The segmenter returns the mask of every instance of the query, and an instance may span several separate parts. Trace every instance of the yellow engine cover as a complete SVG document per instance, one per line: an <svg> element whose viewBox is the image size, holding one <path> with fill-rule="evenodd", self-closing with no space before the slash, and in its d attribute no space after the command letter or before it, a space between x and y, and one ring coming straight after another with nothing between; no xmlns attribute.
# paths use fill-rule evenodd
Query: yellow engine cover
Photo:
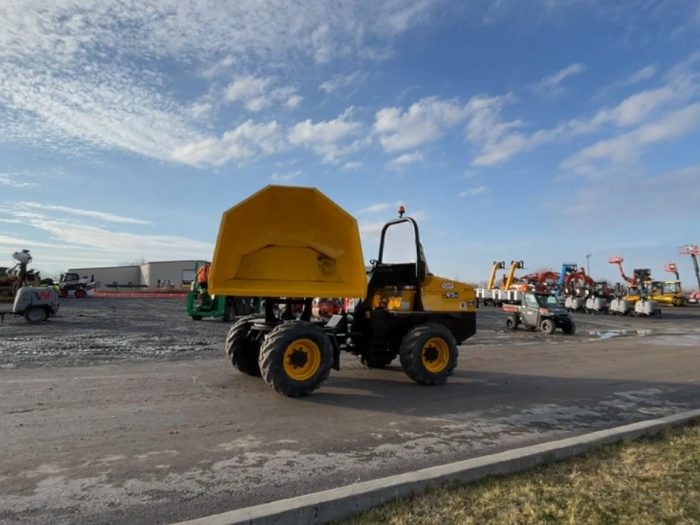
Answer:
<svg viewBox="0 0 700 525"><path fill-rule="evenodd" d="M476 300L474 287L470 284L460 282L432 275L428 275L423 282L421 288L423 306L425 311L432 312L476 312Z"/></svg>

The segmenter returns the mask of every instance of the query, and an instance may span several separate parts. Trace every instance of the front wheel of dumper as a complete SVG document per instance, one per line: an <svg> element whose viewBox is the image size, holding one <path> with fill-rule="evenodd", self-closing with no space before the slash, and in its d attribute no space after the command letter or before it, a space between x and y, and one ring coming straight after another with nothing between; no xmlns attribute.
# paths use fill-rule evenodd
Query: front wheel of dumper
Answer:
<svg viewBox="0 0 700 525"><path fill-rule="evenodd" d="M330 339L318 325L304 321L293 321L278 325L270 332L260 350L259 364L262 377L265 382L279 393L292 397L308 396L323 383L329 375L333 359L333 349Z"/></svg>
<svg viewBox="0 0 700 525"><path fill-rule="evenodd" d="M403 337L400 349L400 362L406 374L417 383L425 385L431 385L444 384L452 373L457 363L458 351L456 340L451 332L443 325L427 323L414 327Z"/></svg>
<svg viewBox="0 0 700 525"><path fill-rule="evenodd" d="M260 322L264 322L264 318L256 315L252 315L238 319L231 328L226 338L225 347L227 355L233 366L243 373L253 376L261 376L259 365L260 342L251 331L252 328L256 321Z"/></svg>

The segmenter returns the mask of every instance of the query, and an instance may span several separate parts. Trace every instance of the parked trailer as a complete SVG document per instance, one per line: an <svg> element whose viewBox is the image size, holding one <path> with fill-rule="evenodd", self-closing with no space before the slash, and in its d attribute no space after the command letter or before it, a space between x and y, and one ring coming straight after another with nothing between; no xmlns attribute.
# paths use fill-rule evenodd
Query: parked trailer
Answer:
<svg viewBox="0 0 700 525"><path fill-rule="evenodd" d="M23 316L28 323L33 324L38 324L47 320L58 312L59 306L59 300L57 292L53 288L47 287L24 286L19 289L15 296L12 309L9 311L0 311L0 318L4 321L4 316L9 313L19 316Z"/></svg>

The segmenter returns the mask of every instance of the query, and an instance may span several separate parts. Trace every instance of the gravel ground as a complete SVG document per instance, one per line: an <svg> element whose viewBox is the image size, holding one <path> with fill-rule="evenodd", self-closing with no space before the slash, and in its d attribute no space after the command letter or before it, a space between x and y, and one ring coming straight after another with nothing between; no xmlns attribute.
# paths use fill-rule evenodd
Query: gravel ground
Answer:
<svg viewBox="0 0 700 525"><path fill-rule="evenodd" d="M228 324L214 320L192 321L186 316L182 299L92 299L63 301L59 316L40 326L29 326L21 319L8 317L0 327L0 437L4 449L0 478L0 523L165 523L297 495L673 413L697 407L700 378L700 309L666 309L661 319L575 315L580 330L573 336L504 331L504 313L487 307L478 312L478 334L461 347L459 365L445 387L419 387L395 363L386 370L367 370L352 355L342 355L340 369L311 397L293 400L275 393L260 380L234 371L221 352Z"/></svg>
<svg viewBox="0 0 700 525"><path fill-rule="evenodd" d="M231 324L209 318L196 323L186 315L183 298L151 299L92 298L83 300L69 299L63 300L58 314L42 325L29 325L20 317L6 316L4 323L0 324L0 368L51 366L88 366L113 362L219 358L221 354L225 337ZM479 310L477 317L477 334L467 344L519 345L579 343L586 340L596 341L622 337L671 336L689 344L700 344L697 328L700 320L700 308L666 309L661 319L574 314L578 329L577 336L567 337L558 332L552 336L520 330L514 333L503 329L505 315L500 310L486 307Z"/></svg>
<svg viewBox="0 0 700 525"><path fill-rule="evenodd" d="M219 320L208 319L197 322L191 320L185 313L184 299L180 297L163 299L130 299L110 298L66 299L62 301L57 315L42 325L28 325L22 317L7 316L0 326L0 367L8 368L44 366L87 366L109 362L218 357L229 325Z"/></svg>

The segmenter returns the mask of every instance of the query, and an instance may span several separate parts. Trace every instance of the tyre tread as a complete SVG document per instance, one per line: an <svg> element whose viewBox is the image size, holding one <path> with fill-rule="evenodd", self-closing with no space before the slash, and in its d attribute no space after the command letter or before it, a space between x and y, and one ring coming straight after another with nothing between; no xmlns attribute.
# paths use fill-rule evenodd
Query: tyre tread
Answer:
<svg viewBox="0 0 700 525"><path fill-rule="evenodd" d="M453 372L457 364L458 350L456 341L449 329L442 325L434 323L425 323L412 328L404 337L401 343L399 355L402 367L406 374L418 384L427 385L435 385L444 384ZM420 352L426 341L433 337L441 337L447 341L450 348L450 361L446 369L438 374L434 374L426 370L422 364Z"/></svg>
<svg viewBox="0 0 700 525"><path fill-rule="evenodd" d="M309 395L315 390L329 377L333 359L333 350L330 340L320 327L313 323L305 321L291 321L280 324L270 332L260 350L259 363L262 379L278 393L291 397L300 397ZM319 369L315 376L304 382L293 381L285 374L281 356L289 343L300 338L312 339L318 346L321 353L321 361Z"/></svg>

